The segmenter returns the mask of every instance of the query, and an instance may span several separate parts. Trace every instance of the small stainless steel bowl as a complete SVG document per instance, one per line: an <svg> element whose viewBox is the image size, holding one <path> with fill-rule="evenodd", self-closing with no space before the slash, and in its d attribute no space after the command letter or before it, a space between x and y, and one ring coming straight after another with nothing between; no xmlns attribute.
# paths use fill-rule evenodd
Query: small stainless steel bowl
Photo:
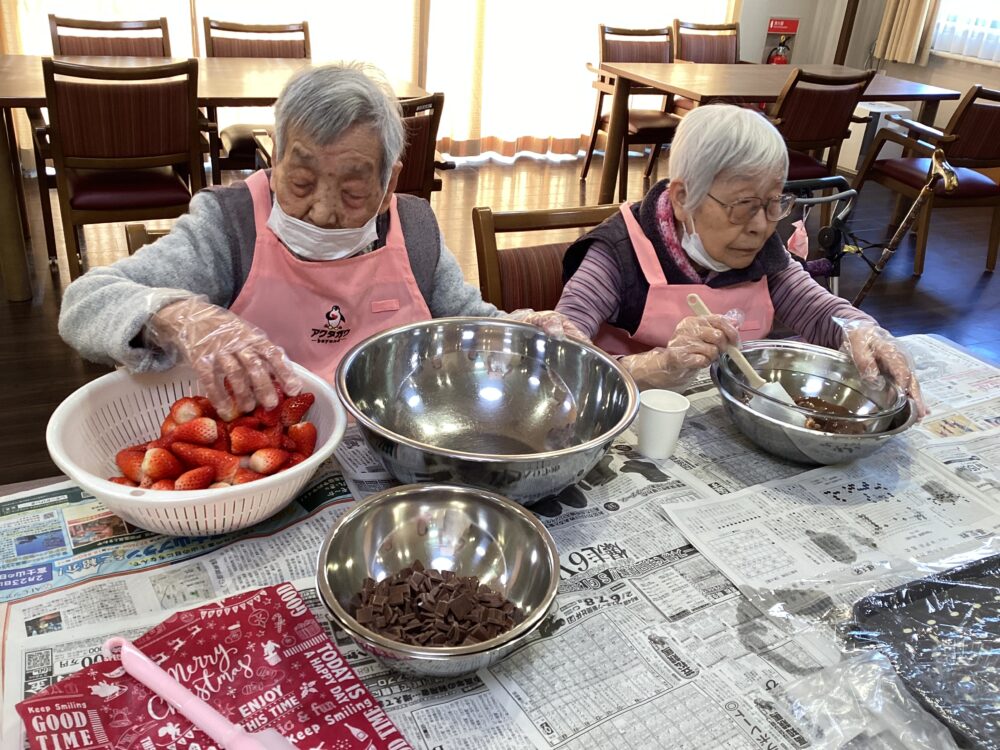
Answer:
<svg viewBox="0 0 1000 750"><path fill-rule="evenodd" d="M850 413L836 416L803 406L789 407L808 418L837 422L848 433L879 433L890 429L908 402L905 393L898 385L886 380L880 387L864 382L853 361L843 353L803 342L762 340L746 342L741 348L748 361L766 381L777 382L793 397L816 397ZM747 402L754 398L776 401L748 385L744 375L725 352L719 359L719 380L728 383L733 383L741 389Z"/></svg>
<svg viewBox="0 0 1000 750"><path fill-rule="evenodd" d="M525 505L557 493L584 477L606 452L614 439L628 427L638 411L638 391L630 375L610 356L593 346L573 339L554 340L537 327L500 318L446 318L394 328L363 341L346 354L337 371L336 388L349 413L354 416L368 444L400 482L444 482L490 489Z"/></svg>
<svg viewBox="0 0 1000 750"><path fill-rule="evenodd" d="M735 376L736 366L721 358L711 366L711 376L721 395L724 407L739 430L756 445L773 454L804 464L835 464L870 455L892 438L910 428L916 421L916 413L909 401L904 398L902 407L889 416L880 416L882 431L857 434L840 434L801 427L761 414L750 407L745 381ZM750 362L764 378L781 382L792 396L812 395L853 408L863 408L860 399L871 400L876 410L894 402L893 390L887 389L884 398L876 391L865 388L855 370L854 381L847 374L847 366L840 374L827 363L847 358L833 351L801 342L763 341L746 343L743 349Z"/></svg>
<svg viewBox="0 0 1000 750"><path fill-rule="evenodd" d="M401 672L446 677L469 673L493 664L521 646L546 617L555 600L559 579L558 553L551 535L530 511L492 492L458 486L425 484L396 487L373 495L337 520L321 547L318 563L317 584L320 597L334 622L366 650ZM510 630L480 644L455 647L417 647L391 640L359 624L349 613L349 603L367 576L379 581L412 564L419 559L425 567L451 571L464 576L475 576L518 606L524 615L523 621Z"/></svg>

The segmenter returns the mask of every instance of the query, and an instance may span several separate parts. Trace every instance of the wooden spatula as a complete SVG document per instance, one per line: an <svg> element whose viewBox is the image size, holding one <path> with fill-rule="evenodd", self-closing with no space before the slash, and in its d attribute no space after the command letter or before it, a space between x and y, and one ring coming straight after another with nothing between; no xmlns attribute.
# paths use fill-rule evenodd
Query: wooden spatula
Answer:
<svg viewBox="0 0 1000 750"><path fill-rule="evenodd" d="M802 413L782 406L780 402L793 406L797 404L780 383L764 380L735 345L727 345L726 352L744 375L749 386L770 398L762 398L756 394L752 397L749 405L756 411L776 419L804 427L806 419ZM698 315L708 315L712 314L698 294L692 293L687 296L688 306Z"/></svg>

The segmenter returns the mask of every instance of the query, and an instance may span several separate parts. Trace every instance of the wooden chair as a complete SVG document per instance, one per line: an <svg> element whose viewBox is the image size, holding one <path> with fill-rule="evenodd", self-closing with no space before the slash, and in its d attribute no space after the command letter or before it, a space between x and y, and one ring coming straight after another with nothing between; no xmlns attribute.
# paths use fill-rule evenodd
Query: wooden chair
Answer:
<svg viewBox="0 0 1000 750"><path fill-rule="evenodd" d="M566 241L502 249L498 248L496 234L501 233L586 228L598 225L618 210L617 204L571 208L502 212L495 213L488 207L473 207L472 220L475 239L481 292L483 299L508 312L524 308L539 310L553 310L562 293L563 257L572 241Z"/></svg>
<svg viewBox="0 0 1000 750"><path fill-rule="evenodd" d="M48 17L53 52L54 56L108 56L171 57L167 18L132 21L98 21L64 18L50 13ZM47 122L42 109L28 108L27 114L32 126L34 153L47 251L51 269L57 269L57 254L49 191L55 186L48 176L46 165L52 158L50 145L46 139ZM85 34L73 33L80 31L89 32Z"/></svg>
<svg viewBox="0 0 1000 750"><path fill-rule="evenodd" d="M51 145L70 272L75 279L81 269L78 227L86 224L172 218L186 212L192 194L203 186L200 120L197 105L198 60L150 66L108 67L73 64L46 58L41 62L49 111L48 141Z"/></svg>
<svg viewBox="0 0 1000 750"><path fill-rule="evenodd" d="M673 23L673 35L675 47L675 62L715 64L735 64L740 62L739 45L739 22L728 24L704 24L681 21L676 18ZM675 97L674 110L677 115L682 116L697 106L696 102L684 97Z"/></svg>
<svg viewBox="0 0 1000 750"><path fill-rule="evenodd" d="M854 113L862 96L875 74L873 69L857 75L827 76L808 73L798 68L793 68L772 110L771 120L782 135L788 147L789 166L787 180L792 181L836 176L840 150L844 140L850 135L849 130L851 122L867 122L867 118L854 117ZM831 203L824 203L820 206L821 226L826 226L830 219ZM824 149L827 155L822 162Z"/></svg>
<svg viewBox="0 0 1000 750"><path fill-rule="evenodd" d="M304 58L312 56L308 21L275 25L251 25L221 21L204 17L206 57ZM209 135L213 185L221 184L221 170L239 170L254 169L256 165L256 146L251 132L256 129L264 129L273 134L273 123L267 124L238 124L229 126L219 131L217 127L209 129ZM214 123L218 122L217 107L208 107L207 118ZM224 147L226 156L221 155Z"/></svg>
<svg viewBox="0 0 1000 750"><path fill-rule="evenodd" d="M394 192L415 195L430 201L431 192L442 190L442 182L436 175L436 169L447 169L454 168L454 163L439 161L436 151L437 136L444 100L444 93L434 93L427 96L403 100L401 102L407 142L401 159L403 166Z"/></svg>
<svg viewBox="0 0 1000 750"><path fill-rule="evenodd" d="M169 229L149 229L143 224L139 223L125 224L126 242L129 254L133 254L142 247L153 242L169 233Z"/></svg>
<svg viewBox="0 0 1000 750"><path fill-rule="evenodd" d="M654 29L629 29L599 24L600 62L644 62L673 63L672 31L670 27ZM663 147L671 141L679 119L672 114L672 96L663 97L663 106L660 110L628 109L628 123L619 168L619 198L624 202L627 192L628 146L634 144L649 145L653 148L644 174L648 179ZM588 67L597 77L591 86L598 91L591 136L580 177L581 181L586 180L599 132L608 132L610 113L602 113L605 97L614 92L614 77L588 63ZM663 94L652 89L632 86L632 94Z"/></svg>
<svg viewBox="0 0 1000 750"><path fill-rule="evenodd" d="M986 264L987 271L995 271L1000 243L1000 183L980 170L1000 167L1000 91L974 85L966 94L943 131L893 114L889 119L905 127L908 132L905 136L887 128L880 129L856 178L854 186L859 191L866 181L878 182L899 195L891 224L898 224L904 212L903 198L914 200L931 174L931 155L935 148L941 148L958 177L958 187L951 193L945 193L944 186L939 182L932 196L924 204L918 219L914 268L915 276L923 273L932 209L939 207L989 207L993 209ZM888 140L904 147L904 157L891 159L878 159L881 148Z"/></svg>

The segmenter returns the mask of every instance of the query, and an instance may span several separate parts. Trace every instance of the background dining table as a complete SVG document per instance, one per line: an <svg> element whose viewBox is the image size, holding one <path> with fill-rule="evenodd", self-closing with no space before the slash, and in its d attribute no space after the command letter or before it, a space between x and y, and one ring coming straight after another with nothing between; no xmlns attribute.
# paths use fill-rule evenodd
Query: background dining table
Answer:
<svg viewBox="0 0 1000 750"><path fill-rule="evenodd" d="M0 268L6 300L25 301L32 297L24 239L21 232L20 210L16 180L20 179L20 162L12 122L12 109L21 108L46 107L46 102L40 55L0 55L0 108L4 124L0 131L0 163L10 168L0 168ZM310 59L266 58L199 58L198 106L232 107L247 106L268 106L274 103L287 80L297 71L324 62ZM76 57L64 56L56 59L80 64L129 67L163 64L163 58L121 57ZM424 89L408 81L389 81L400 100L427 95Z"/></svg>
<svg viewBox="0 0 1000 750"><path fill-rule="evenodd" d="M615 86L600 184L599 204L612 203L616 183L619 161L627 123L628 100L633 86L643 86L698 102L767 103L776 101L789 75L789 66L776 65L661 63L601 63L601 70L615 77ZM862 96L862 101L917 101L922 103L916 119L925 124L933 125L940 100L959 100L961 92L877 74ZM802 69L808 72L828 76L858 74L863 71L841 65L802 65Z"/></svg>

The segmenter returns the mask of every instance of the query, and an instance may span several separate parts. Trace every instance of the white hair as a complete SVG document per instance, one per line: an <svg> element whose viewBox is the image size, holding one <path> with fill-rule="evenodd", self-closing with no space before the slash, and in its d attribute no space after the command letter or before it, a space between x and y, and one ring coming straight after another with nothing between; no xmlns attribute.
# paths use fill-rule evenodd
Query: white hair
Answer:
<svg viewBox="0 0 1000 750"><path fill-rule="evenodd" d="M400 158L405 142L405 131L398 99L380 70L365 63L346 63L307 68L297 74L286 84L275 105L275 161L282 159L288 130L293 129L322 146L331 144L353 125L370 125L382 145L381 177L383 186L387 185L394 165Z"/></svg>
<svg viewBox="0 0 1000 750"><path fill-rule="evenodd" d="M778 176L783 182L787 176L788 164L787 148L779 131L760 114L750 109L726 104L712 104L695 108L684 117L678 127L669 151L669 168L671 180L678 179L685 183L686 195L683 205L686 211L694 211L706 198L716 178L763 179Z"/></svg>

